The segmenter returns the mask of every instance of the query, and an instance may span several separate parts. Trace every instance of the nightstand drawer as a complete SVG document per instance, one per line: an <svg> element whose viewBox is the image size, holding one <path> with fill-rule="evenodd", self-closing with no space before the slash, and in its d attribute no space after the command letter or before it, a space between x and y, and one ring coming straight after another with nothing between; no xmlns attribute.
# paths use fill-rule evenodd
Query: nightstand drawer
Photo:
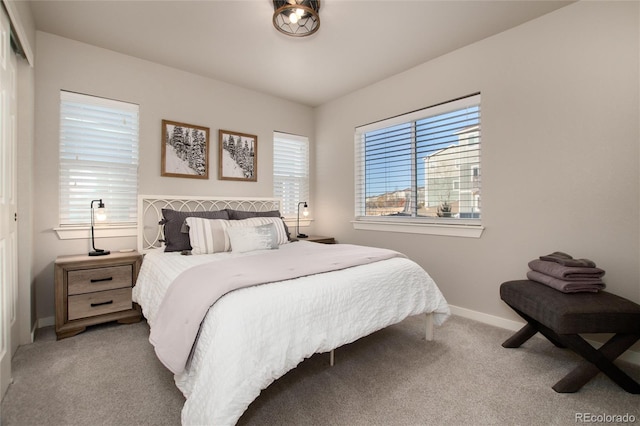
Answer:
<svg viewBox="0 0 640 426"><path fill-rule="evenodd" d="M130 287L120 289L96 292L89 293L71 296L68 299L68 320L72 320L132 309L132 290Z"/></svg>
<svg viewBox="0 0 640 426"><path fill-rule="evenodd" d="M90 269L70 270L68 273L68 294L73 295L128 287L132 287L132 265L124 265L122 266L116 266Z"/></svg>

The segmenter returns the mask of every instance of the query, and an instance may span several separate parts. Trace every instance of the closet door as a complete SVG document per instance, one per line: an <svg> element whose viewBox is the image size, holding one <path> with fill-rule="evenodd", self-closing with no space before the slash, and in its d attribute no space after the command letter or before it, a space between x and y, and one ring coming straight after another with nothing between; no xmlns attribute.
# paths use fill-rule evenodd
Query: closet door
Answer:
<svg viewBox="0 0 640 426"><path fill-rule="evenodd" d="M18 340L17 327L17 300L18 296L17 263L17 221L16 180L17 170L16 165L17 135L16 131L17 121L16 113L17 109L17 98L16 57L10 46L10 26L9 19L4 9L0 7L0 148L0 397L2 397L11 381L11 358L17 347Z"/></svg>

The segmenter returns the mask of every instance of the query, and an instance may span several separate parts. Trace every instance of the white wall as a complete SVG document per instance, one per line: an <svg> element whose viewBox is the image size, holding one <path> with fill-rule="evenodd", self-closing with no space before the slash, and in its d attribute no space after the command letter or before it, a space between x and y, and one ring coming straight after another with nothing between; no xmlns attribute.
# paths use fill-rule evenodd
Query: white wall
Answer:
<svg viewBox="0 0 640 426"><path fill-rule="evenodd" d="M54 314L53 262L58 255L89 252L89 240L59 240L53 230L58 224L58 186L59 91L63 89L140 104L140 146L139 193L173 195L272 196L272 137L275 130L313 137L313 111L308 107L231 85L42 32L37 32L36 36L35 167L34 175L36 208L34 214L34 261L37 318L51 320ZM178 121L210 128L209 180L161 177L161 119ZM219 128L258 135L258 182L221 181L217 179L217 153ZM102 239L99 247L114 250L136 246L135 237Z"/></svg>
<svg viewBox="0 0 640 426"><path fill-rule="evenodd" d="M578 2L538 19L429 62L317 108L316 113L316 162L315 201L317 233L335 236L339 241L388 247L402 251L428 270L452 305L507 319L518 319L499 298L499 285L506 280L525 278L528 260L557 250L592 259L607 272L605 278L609 291L640 302L639 163L639 2ZM480 91L482 95L482 219L486 229L479 239L353 230L351 223L354 209L353 171L353 139L354 127Z"/></svg>

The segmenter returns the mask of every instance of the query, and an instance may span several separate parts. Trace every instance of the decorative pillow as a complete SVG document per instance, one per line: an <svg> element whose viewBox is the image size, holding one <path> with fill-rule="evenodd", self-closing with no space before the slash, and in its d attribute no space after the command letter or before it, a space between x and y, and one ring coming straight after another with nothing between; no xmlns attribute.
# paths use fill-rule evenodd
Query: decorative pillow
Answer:
<svg viewBox="0 0 640 426"><path fill-rule="evenodd" d="M231 245L232 251L241 253L259 250L263 250L278 249L276 226L273 222L265 225L253 226L228 227L227 231Z"/></svg>
<svg viewBox="0 0 640 426"><path fill-rule="evenodd" d="M228 224L229 225L229 229L237 227L257 226L262 225L272 224L275 226L275 230L277 237L277 244L285 244L289 241L283 220L279 217L252 217L247 219L237 220L230 220Z"/></svg>
<svg viewBox="0 0 640 426"><path fill-rule="evenodd" d="M252 211L246 211L230 209L225 209L229 216L229 220L241 220L249 218L258 217L281 217L281 213L277 210L267 211L258 211L260 212Z"/></svg>
<svg viewBox="0 0 640 426"><path fill-rule="evenodd" d="M230 209L226 209L229 215L229 220L241 220L249 218L260 217L277 217L282 219L281 213L277 210L256 212L254 211L245 211ZM283 220L283 224L287 237L287 239L290 240L290 233L287 225Z"/></svg>
<svg viewBox="0 0 640 426"><path fill-rule="evenodd" d="M228 235L226 231L229 221L224 219L209 219L194 217L187 217L185 221L189 229L188 234L192 250L192 254L196 255L201 254L208 254L229 251L231 248Z"/></svg>
<svg viewBox="0 0 640 426"><path fill-rule="evenodd" d="M230 219L226 210L217 211L195 212L179 211L168 209L162 209L163 219L158 223L164 226L165 252L170 252L188 250L193 249L189 243L189 237L188 233L182 233L182 227L187 217L198 217L212 219Z"/></svg>

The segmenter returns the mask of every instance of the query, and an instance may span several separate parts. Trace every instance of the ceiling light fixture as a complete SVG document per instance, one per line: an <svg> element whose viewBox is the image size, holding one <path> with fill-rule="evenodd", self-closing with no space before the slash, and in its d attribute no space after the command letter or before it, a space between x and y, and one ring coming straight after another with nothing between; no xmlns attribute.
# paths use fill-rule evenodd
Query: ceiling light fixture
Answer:
<svg viewBox="0 0 640 426"><path fill-rule="evenodd" d="M320 25L319 11L320 7L320 0L273 0L274 9L273 20L273 25L277 30L286 35L296 37L303 37L312 35L319 29Z"/></svg>

